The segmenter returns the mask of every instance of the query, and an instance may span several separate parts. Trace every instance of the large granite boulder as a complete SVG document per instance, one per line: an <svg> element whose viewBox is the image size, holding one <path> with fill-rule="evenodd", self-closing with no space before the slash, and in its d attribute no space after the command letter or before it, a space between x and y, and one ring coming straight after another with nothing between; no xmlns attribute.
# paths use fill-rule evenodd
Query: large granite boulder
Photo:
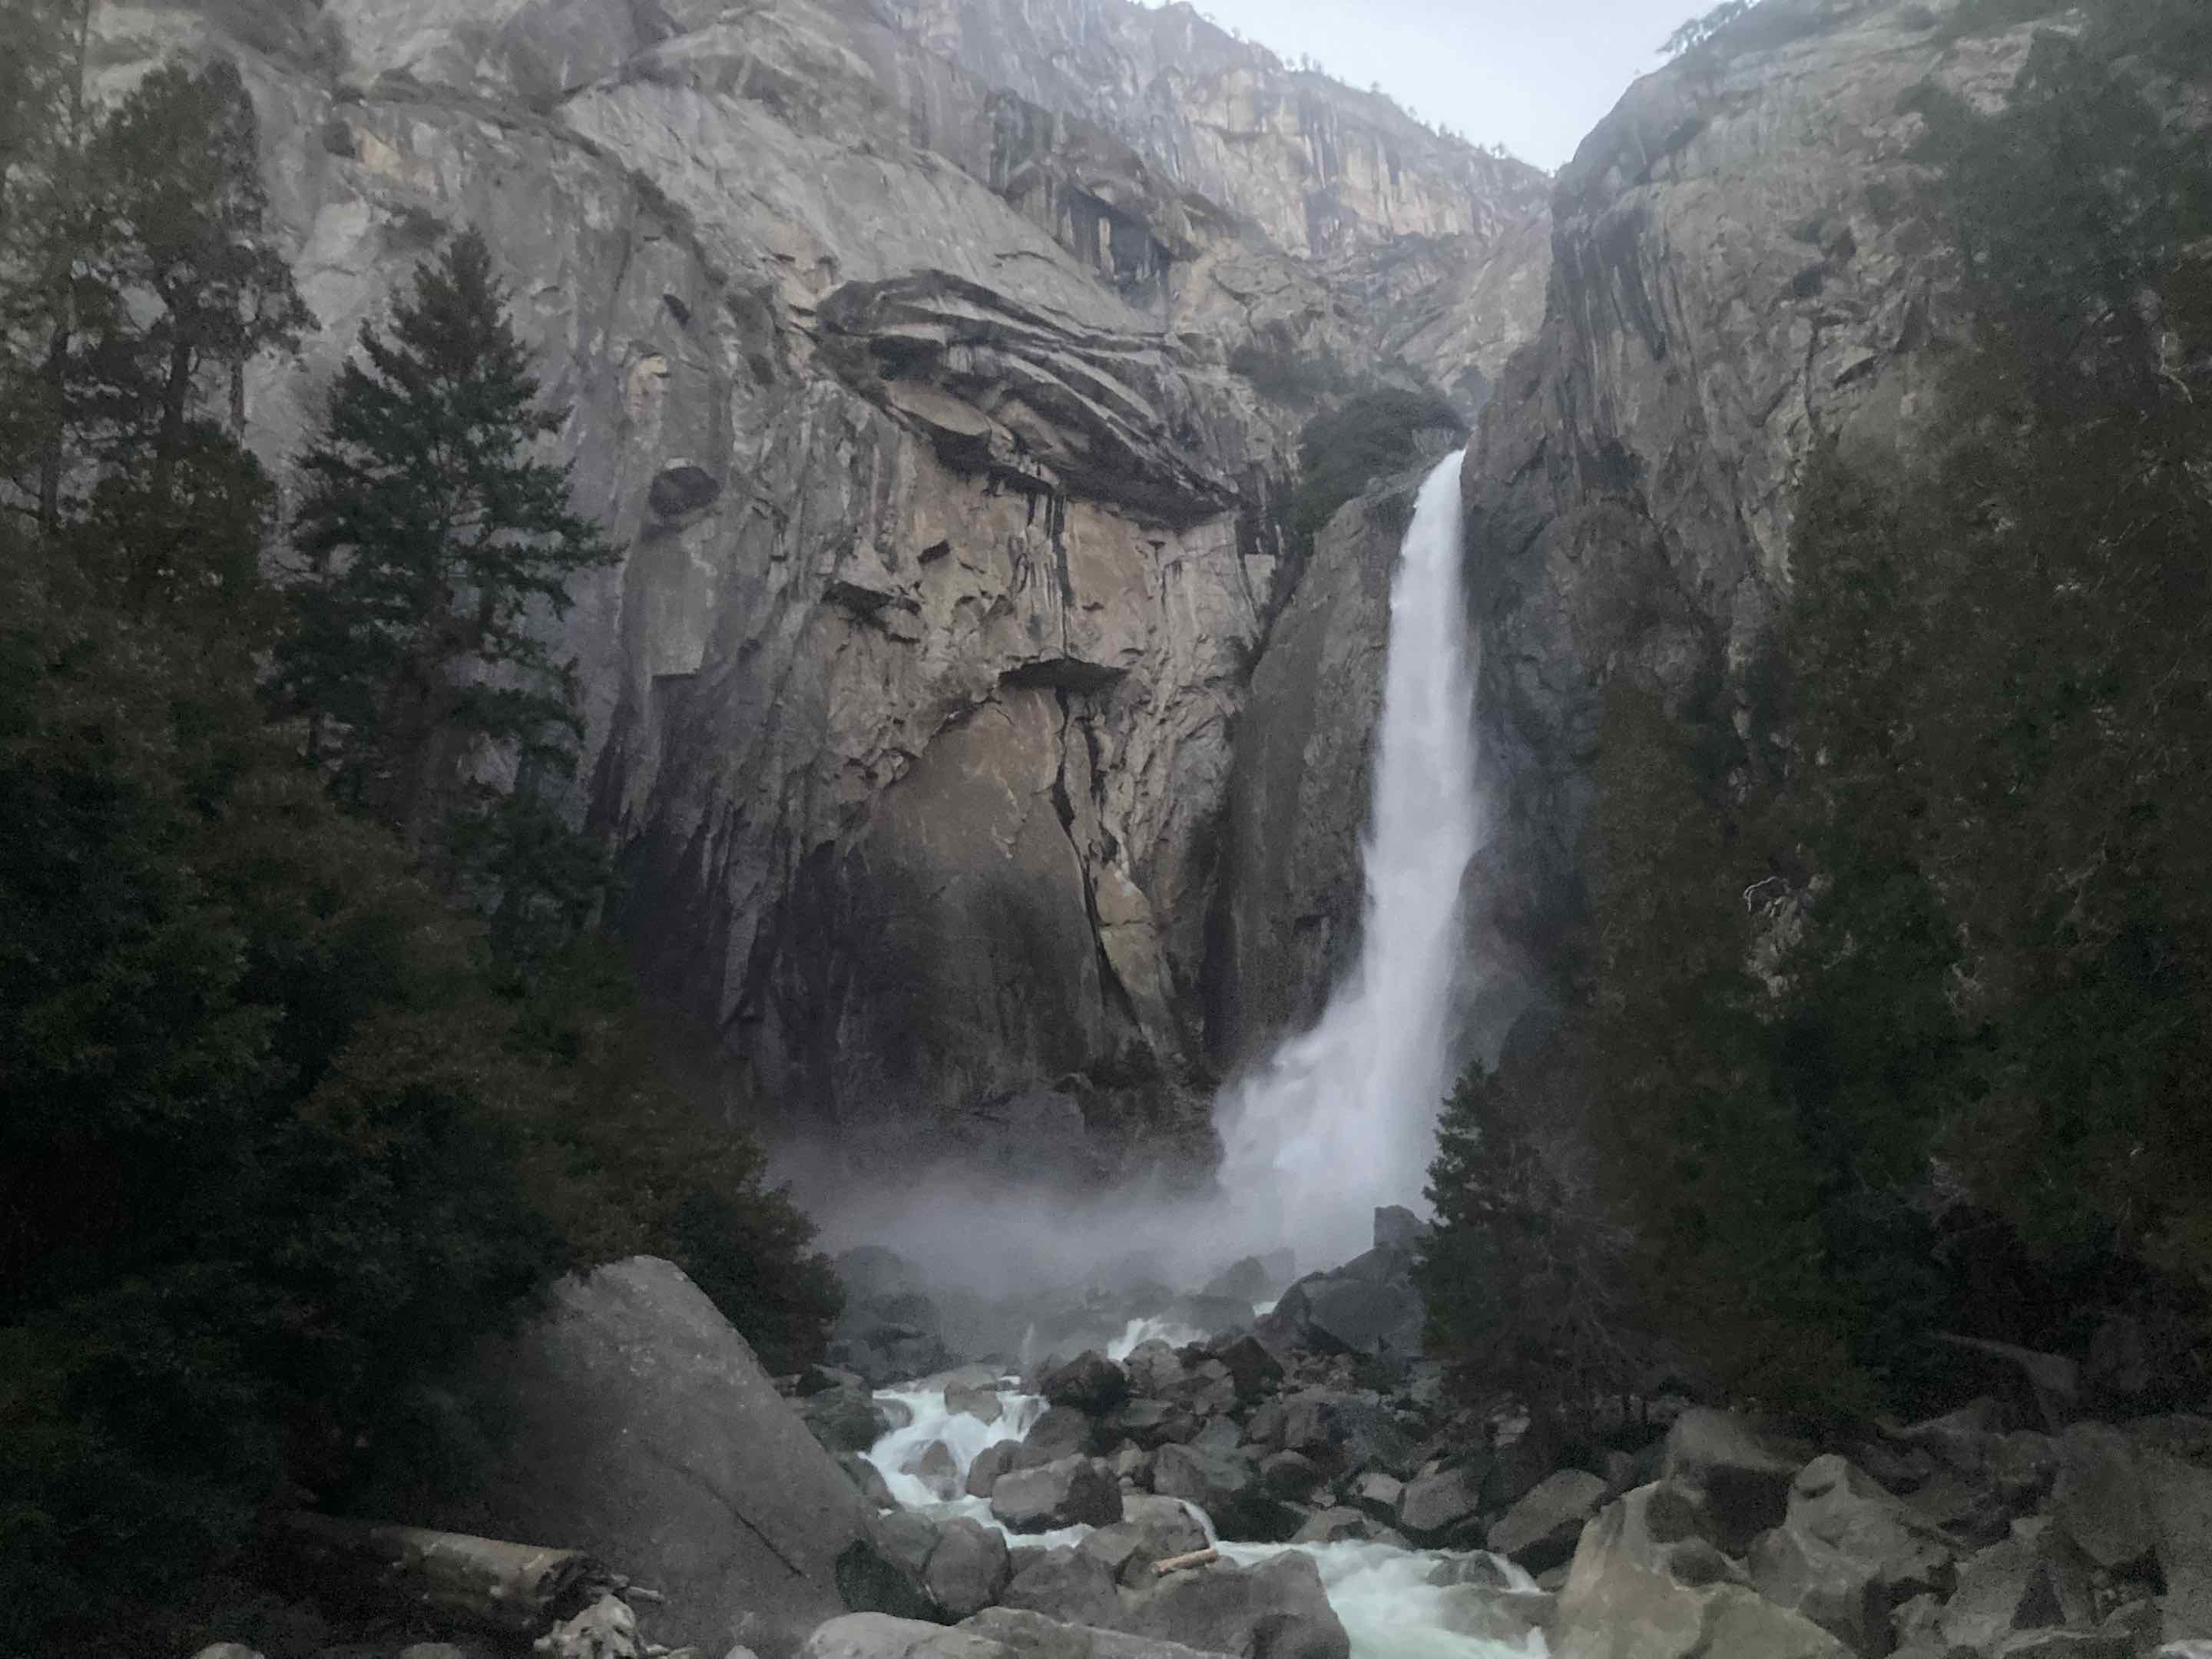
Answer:
<svg viewBox="0 0 2212 1659"><path fill-rule="evenodd" d="M1269 1492L1255 1460L1242 1449L1170 1444L1161 1447L1152 1464L1152 1486L1157 1495L1187 1501L1204 1511L1224 1538L1276 1541L1289 1538L1304 1517Z"/></svg>
<svg viewBox="0 0 2212 1659"><path fill-rule="evenodd" d="M721 1650L739 1641L772 1659L792 1654L819 1623L852 1609L923 1613L927 1597L882 1547L872 1508L769 1379L748 1346L683 1272L664 1260L635 1256L556 1285L544 1310L514 1338L489 1345L476 1362L470 1387L496 1435L490 1462L462 1497L446 1500L422 1518L447 1529L578 1547L667 1597L653 1619L656 1639Z"/></svg>
<svg viewBox="0 0 2212 1659"><path fill-rule="evenodd" d="M1176 1573L1140 1594L1126 1595L1113 1623L1117 1629L1243 1659L1350 1659L1350 1641L1324 1590L1312 1557L1292 1550L1248 1568L1221 1564Z"/></svg>
<svg viewBox="0 0 2212 1659"><path fill-rule="evenodd" d="M1638 1488L1609 1505L1583 1529L1547 1638L1556 1659L1848 1659L1852 1650L1813 1621L1765 1599L1743 1583L1710 1535L1709 1518L1695 1496L1676 1484L1662 1482Z"/></svg>
<svg viewBox="0 0 2212 1659"><path fill-rule="evenodd" d="M1087 1351L1044 1375L1039 1389L1052 1405L1068 1407L1094 1417L1105 1415L1121 1404L1130 1393L1130 1377L1127 1370L1097 1351Z"/></svg>
<svg viewBox="0 0 2212 1659"><path fill-rule="evenodd" d="M1577 1469L1559 1470L1534 1487L1487 1531L1487 1547L1533 1573L1542 1573L1572 1559L1583 1528L1607 1498L1607 1484L1602 1479Z"/></svg>
<svg viewBox="0 0 2212 1659"><path fill-rule="evenodd" d="M1781 1523L1787 1514L1792 1482L1810 1455L1810 1449L1742 1414L1705 1407L1685 1410L1668 1430L1661 1466L1662 1477L1700 1493L1719 1543L1731 1553L1741 1553L1758 1534Z"/></svg>
<svg viewBox="0 0 2212 1659"><path fill-rule="evenodd" d="M994 1516L1016 1533L1038 1533L1079 1524L1106 1526L1122 1519L1122 1496L1117 1481L1100 1462L1086 1456L1071 1456L1032 1468L1018 1469L1000 1476L993 1486L989 1499Z"/></svg>

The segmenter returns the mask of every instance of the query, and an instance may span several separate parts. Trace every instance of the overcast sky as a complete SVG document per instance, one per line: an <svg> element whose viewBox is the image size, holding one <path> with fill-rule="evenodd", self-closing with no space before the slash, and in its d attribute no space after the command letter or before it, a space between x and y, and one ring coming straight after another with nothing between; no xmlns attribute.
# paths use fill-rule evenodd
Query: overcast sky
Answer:
<svg viewBox="0 0 2212 1659"><path fill-rule="evenodd" d="M1656 46L1685 19L1707 9L1708 0L1196 0L1200 11L1291 61L1310 53L1336 78L1363 88L1373 83L1431 123L1443 123L1477 143L1502 143L1517 155L1546 169L1557 169L1634 77L1657 64Z"/></svg>

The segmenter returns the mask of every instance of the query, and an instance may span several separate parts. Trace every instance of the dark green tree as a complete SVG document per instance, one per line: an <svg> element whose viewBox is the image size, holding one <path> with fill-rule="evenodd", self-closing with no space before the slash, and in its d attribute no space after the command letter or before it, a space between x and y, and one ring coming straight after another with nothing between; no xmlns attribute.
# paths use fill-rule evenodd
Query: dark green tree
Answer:
<svg viewBox="0 0 2212 1659"><path fill-rule="evenodd" d="M481 235L466 231L419 269L385 333L364 325L359 356L343 369L320 431L301 464L307 483L294 531L301 558L289 581L294 622L278 652L277 706L309 720L315 756L331 769L340 798L389 825L419 854L441 848L449 818L483 809L469 784L472 764L495 753L528 774L570 768L580 730L572 669L545 641L545 622L568 611L573 578L617 557L598 529L569 508L569 466L535 458L537 441L560 430L566 412L544 405Z"/></svg>

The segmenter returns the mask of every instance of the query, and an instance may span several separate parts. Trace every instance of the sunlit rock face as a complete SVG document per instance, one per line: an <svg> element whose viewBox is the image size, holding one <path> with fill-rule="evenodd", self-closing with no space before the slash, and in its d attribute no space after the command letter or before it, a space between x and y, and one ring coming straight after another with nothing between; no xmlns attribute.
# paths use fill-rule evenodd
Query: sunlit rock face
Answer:
<svg viewBox="0 0 2212 1659"><path fill-rule="evenodd" d="M236 56L258 104L270 188L304 294L323 324L298 363L260 367L247 390L253 440L273 461L294 453L341 355L442 230L471 222L486 233L551 395L572 408L561 447L575 461L578 501L628 548L621 566L585 584L563 628L579 663L590 735L575 809L613 837L624 878L618 916L658 994L708 1033L730 1070L796 1118L824 1126L930 1125L1027 1090L1056 1088L1148 1157L1203 1153L1209 916L1237 844L1224 808L1254 671L1301 574L1283 568L1273 524L1299 428L1316 403L1365 378L1429 374L1472 410L1538 322L1547 250L1542 175L1431 134L1380 100L1292 70L1175 6L1158 12L1109 0L774 0L735 9L686 0L337 0L295 13L206 0L183 9L100 7L99 76L112 92L164 52ZM1354 789L1334 796L1348 838L1364 805Z"/></svg>
<svg viewBox="0 0 2212 1659"><path fill-rule="evenodd" d="M1929 418L1942 349L1965 337L1954 262L1913 150L1923 123L1900 103L1927 80L1993 107L2023 62L2035 25L1952 40L1948 6L1864 0L1768 0L1716 44L1638 83L1559 175L1546 322L1504 374L1464 472L1470 596L1481 641L1486 751L1498 818L1482 873L1492 923L1543 940L1569 901L1602 689L1618 676L1679 705L1717 675L1723 712L1745 718L1756 678L1748 672L1788 593L1790 532L1802 464L1817 437L1832 435L1850 453L1908 456Z"/></svg>

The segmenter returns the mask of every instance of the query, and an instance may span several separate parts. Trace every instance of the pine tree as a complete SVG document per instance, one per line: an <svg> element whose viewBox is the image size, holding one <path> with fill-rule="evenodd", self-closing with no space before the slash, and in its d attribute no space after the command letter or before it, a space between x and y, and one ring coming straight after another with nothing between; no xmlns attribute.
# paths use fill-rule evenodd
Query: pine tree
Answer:
<svg viewBox="0 0 2212 1659"><path fill-rule="evenodd" d="M82 15L76 33L48 28L44 69L22 76L56 106L57 132L22 156L0 320L6 335L7 410L0 437L8 471L45 537L69 536L81 557L133 606L185 604L215 610L233 632L241 624L240 595L258 585L258 555L275 491L240 440L246 367L264 352L293 350L313 320L269 232L254 112L235 67L222 60L194 71L171 64L155 70L112 110L94 119L82 105Z"/></svg>
<svg viewBox="0 0 2212 1659"><path fill-rule="evenodd" d="M453 817L483 817L491 800L468 784L473 765L489 751L513 760L524 776L570 767L580 730L571 665L559 659L541 633L543 616L566 614L572 577L617 556L594 526L569 509L570 467L532 458L534 444L561 428L566 412L544 404L481 235L470 230L421 267L384 333L364 325L358 357L342 370L321 430L301 465L307 482L294 532L301 562L290 583L295 625L279 647L278 705L308 720L316 757L330 766L341 799L395 828L416 853L442 853Z"/></svg>

